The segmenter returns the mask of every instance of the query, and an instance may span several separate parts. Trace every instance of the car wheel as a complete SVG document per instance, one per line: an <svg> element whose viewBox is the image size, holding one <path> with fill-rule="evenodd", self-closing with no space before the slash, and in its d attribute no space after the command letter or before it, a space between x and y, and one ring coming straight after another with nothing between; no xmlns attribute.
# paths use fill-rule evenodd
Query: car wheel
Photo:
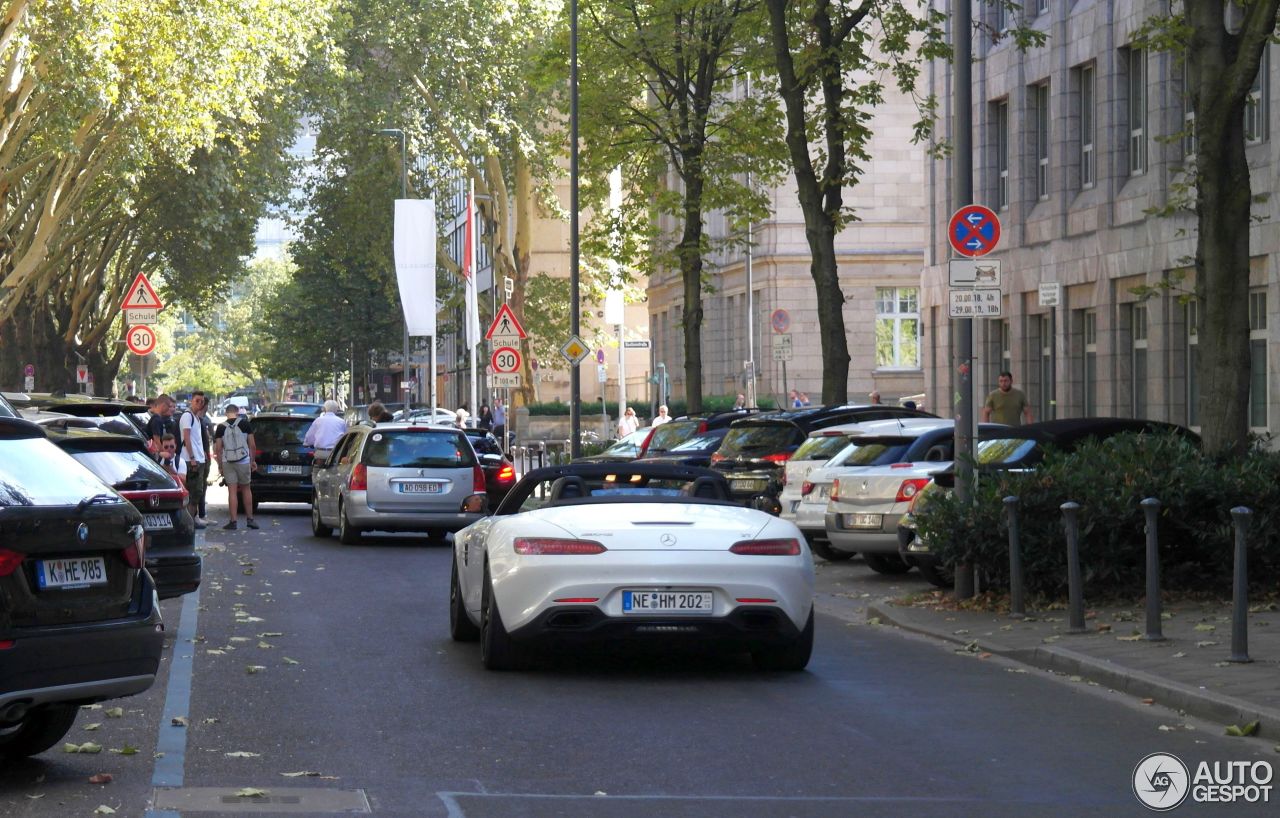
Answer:
<svg viewBox="0 0 1280 818"><path fill-rule="evenodd" d="M814 613L811 609L806 625L797 638L789 644L755 649L751 651L753 661L759 669L771 671L801 671L807 666L812 654L814 631Z"/></svg>
<svg viewBox="0 0 1280 818"><path fill-rule="evenodd" d="M902 574L910 571L911 566L896 554L868 554L864 553L863 558L866 564L874 571L881 574L892 575Z"/></svg>
<svg viewBox="0 0 1280 818"><path fill-rule="evenodd" d="M511 638L504 625L493 590L487 564L484 573L484 584L482 594L482 610L480 631L481 651L481 658L485 667L490 670L519 670L525 666L525 658L521 649Z"/></svg>
<svg viewBox="0 0 1280 818"><path fill-rule="evenodd" d="M954 586L954 571L949 567L941 565L933 561L916 563L921 575L931 584L938 588L949 589Z"/></svg>
<svg viewBox="0 0 1280 818"><path fill-rule="evenodd" d="M313 495L312 499L311 520L311 524L313 535L317 537L324 538L330 537L333 532L332 527L324 524L321 517L318 498Z"/></svg>
<svg viewBox="0 0 1280 818"><path fill-rule="evenodd" d="M453 641L466 642L476 641L480 637L481 629L471 621L465 610L465 604L459 581L456 555L452 562L450 593L450 634Z"/></svg>
<svg viewBox="0 0 1280 818"><path fill-rule="evenodd" d="M854 554L850 552L839 551L832 546L828 541L815 539L809 539L808 542L812 552L825 560L833 562L846 561L852 558Z"/></svg>
<svg viewBox="0 0 1280 818"><path fill-rule="evenodd" d="M339 509L339 540L342 544L349 545L354 545L360 543L361 533L360 529L351 524L349 520L344 507L340 504Z"/></svg>
<svg viewBox="0 0 1280 818"><path fill-rule="evenodd" d="M0 758L20 758L38 754L50 748L66 735L73 725L80 709L76 706L56 704L32 708L18 724L0 728Z"/></svg>

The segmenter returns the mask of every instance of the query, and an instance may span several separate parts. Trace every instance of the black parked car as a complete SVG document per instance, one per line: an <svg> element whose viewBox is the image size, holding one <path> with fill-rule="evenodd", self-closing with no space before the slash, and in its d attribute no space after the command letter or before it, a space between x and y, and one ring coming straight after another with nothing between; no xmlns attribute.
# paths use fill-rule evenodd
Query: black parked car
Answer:
<svg viewBox="0 0 1280 818"><path fill-rule="evenodd" d="M506 457L496 437L486 429L469 428L462 430L472 445L485 476L486 491L490 510L495 509L516 482L514 463Z"/></svg>
<svg viewBox="0 0 1280 818"><path fill-rule="evenodd" d="M931 418L937 415L918 410L895 406L878 405L847 405L832 407L810 407L788 412L770 413L734 421L719 449L712 457L712 468L725 474L729 481L733 499L744 502L762 494L776 500L781 491L784 465L812 431L841 424L897 418L922 417Z"/></svg>
<svg viewBox="0 0 1280 818"><path fill-rule="evenodd" d="M1051 447L1069 453L1089 440L1102 440L1125 433L1176 434L1199 446L1199 436L1187 428L1166 422L1123 418L1068 418L1035 423L986 434L977 445L976 458L978 471L1023 470L1032 469L1043 460L1047 448ZM938 587L951 587L954 575L949 567L940 565L926 542L917 537L914 513L925 505L936 492L953 490L955 482L954 466L933 474L933 481L918 492L907 514L901 518L897 530L899 555L909 564L916 566L928 581Z"/></svg>
<svg viewBox="0 0 1280 818"><path fill-rule="evenodd" d="M693 466L709 468L712 457L719 448L730 429L726 426L716 429L697 433L692 437L658 454L653 454L652 441L649 451L640 461L648 463ZM672 424L668 423L658 429L660 430Z"/></svg>
<svg viewBox="0 0 1280 818"><path fill-rule="evenodd" d="M255 509L260 502L295 502L310 503L313 492L312 469L314 450L303 443L307 431L314 419L303 415L274 412L261 412L253 418L252 425L256 447L255 456L258 468L251 476L251 488Z"/></svg>
<svg viewBox="0 0 1280 818"><path fill-rule="evenodd" d="M736 409L718 412L682 416L656 427L643 457L646 460L664 455L676 447L697 436L709 431L726 429L735 421L748 417L759 416L759 409Z"/></svg>
<svg viewBox="0 0 1280 818"><path fill-rule="evenodd" d="M291 401L289 402L279 402L270 404L262 411L266 412L286 414L315 418L323 413L323 404L310 402L301 402Z"/></svg>
<svg viewBox="0 0 1280 818"><path fill-rule="evenodd" d="M144 567L145 536L139 511L52 443L38 426L19 419L0 419L0 761L34 755L56 744L72 727L80 705L141 693L153 684L163 649L163 628L153 581Z"/></svg>
<svg viewBox="0 0 1280 818"><path fill-rule="evenodd" d="M195 551L194 521L187 509L188 495L185 489L150 456L142 442L129 437L85 429L54 430L46 428L46 433L55 444L128 500L142 513L146 537L146 567L153 577L161 599L173 598L196 590L201 583L202 559Z"/></svg>

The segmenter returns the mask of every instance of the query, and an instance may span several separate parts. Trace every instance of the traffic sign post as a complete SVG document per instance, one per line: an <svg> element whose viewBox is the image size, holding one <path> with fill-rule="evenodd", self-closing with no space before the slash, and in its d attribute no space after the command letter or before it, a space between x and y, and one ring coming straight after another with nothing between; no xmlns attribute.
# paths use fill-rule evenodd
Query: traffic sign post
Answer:
<svg viewBox="0 0 1280 818"><path fill-rule="evenodd" d="M773 355L773 360L782 362L791 361L793 351L791 334L778 334L773 337L772 349Z"/></svg>
<svg viewBox="0 0 1280 818"><path fill-rule="evenodd" d="M128 290L121 306L122 309L150 308L157 310L163 309L163 304L145 274L139 272Z"/></svg>
<svg viewBox="0 0 1280 818"><path fill-rule="evenodd" d="M499 309L485 335L485 340L494 341L499 339L522 340L529 336L508 304L503 304Z"/></svg>
<svg viewBox="0 0 1280 818"><path fill-rule="evenodd" d="M949 291L949 318L996 318L1002 316L1000 291L991 289L954 289Z"/></svg>
<svg viewBox="0 0 1280 818"><path fill-rule="evenodd" d="M125 308L124 311L126 325L138 325L142 324L153 325L158 323L159 319L159 309L148 307L146 308Z"/></svg>
<svg viewBox="0 0 1280 818"><path fill-rule="evenodd" d="M993 211L981 205L971 204L960 208L954 213L950 221L948 231L948 239L955 252L965 257L978 257L991 252L999 242L1001 231L1000 221Z"/></svg>
<svg viewBox="0 0 1280 818"><path fill-rule="evenodd" d="M560 347L559 352L570 364L577 366L591 354L590 350L587 346L580 338L575 335L568 340L565 344Z"/></svg>
<svg viewBox="0 0 1280 818"><path fill-rule="evenodd" d="M494 388L520 388L522 384L522 376L518 373L496 373L490 376L490 385Z"/></svg>
<svg viewBox="0 0 1280 818"><path fill-rule="evenodd" d="M156 336L154 331L147 325L130 326L126 333L126 344L130 352L142 356L148 355L154 351L156 344Z"/></svg>
<svg viewBox="0 0 1280 818"><path fill-rule="evenodd" d="M954 287L991 288L999 289L1001 285L1001 265L999 260L953 259L948 262L949 286Z"/></svg>
<svg viewBox="0 0 1280 818"><path fill-rule="evenodd" d="M789 313L784 309L779 308L774 310L770 316L770 325L774 332L780 334L786 333L789 329L790 323Z"/></svg>
<svg viewBox="0 0 1280 818"><path fill-rule="evenodd" d="M522 356L518 348L498 348L492 353L490 364L496 374L511 374L519 371L522 363Z"/></svg>
<svg viewBox="0 0 1280 818"><path fill-rule="evenodd" d="M88 382L89 370L87 365L80 364L76 368L76 378L77 384L87 384Z"/></svg>

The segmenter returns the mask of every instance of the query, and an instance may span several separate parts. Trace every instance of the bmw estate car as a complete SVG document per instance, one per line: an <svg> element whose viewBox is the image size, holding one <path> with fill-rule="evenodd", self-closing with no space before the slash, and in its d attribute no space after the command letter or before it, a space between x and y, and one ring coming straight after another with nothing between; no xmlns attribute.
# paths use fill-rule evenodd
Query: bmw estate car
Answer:
<svg viewBox="0 0 1280 818"><path fill-rule="evenodd" d="M725 478L711 470L692 467L649 465L640 461L624 464L575 464L532 470L511 491L495 513L455 535L450 597L450 633L456 641L480 640L483 665L495 671L525 667L538 644L638 640L726 645L747 651L761 669L800 671L808 664L814 640L814 568L804 537L792 523L730 501Z"/></svg>

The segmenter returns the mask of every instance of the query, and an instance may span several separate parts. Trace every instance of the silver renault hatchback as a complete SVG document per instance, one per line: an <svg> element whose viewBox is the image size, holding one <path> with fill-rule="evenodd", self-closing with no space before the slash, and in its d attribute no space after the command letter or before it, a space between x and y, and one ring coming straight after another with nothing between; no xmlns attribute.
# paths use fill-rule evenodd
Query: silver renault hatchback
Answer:
<svg viewBox="0 0 1280 818"><path fill-rule="evenodd" d="M363 531L425 531L437 536L460 529L481 518L487 501L484 473L469 441L461 430L410 423L394 423L352 427L340 440L326 461L317 465L313 476L312 526L315 536L329 536L336 526L343 544L357 544Z"/></svg>

